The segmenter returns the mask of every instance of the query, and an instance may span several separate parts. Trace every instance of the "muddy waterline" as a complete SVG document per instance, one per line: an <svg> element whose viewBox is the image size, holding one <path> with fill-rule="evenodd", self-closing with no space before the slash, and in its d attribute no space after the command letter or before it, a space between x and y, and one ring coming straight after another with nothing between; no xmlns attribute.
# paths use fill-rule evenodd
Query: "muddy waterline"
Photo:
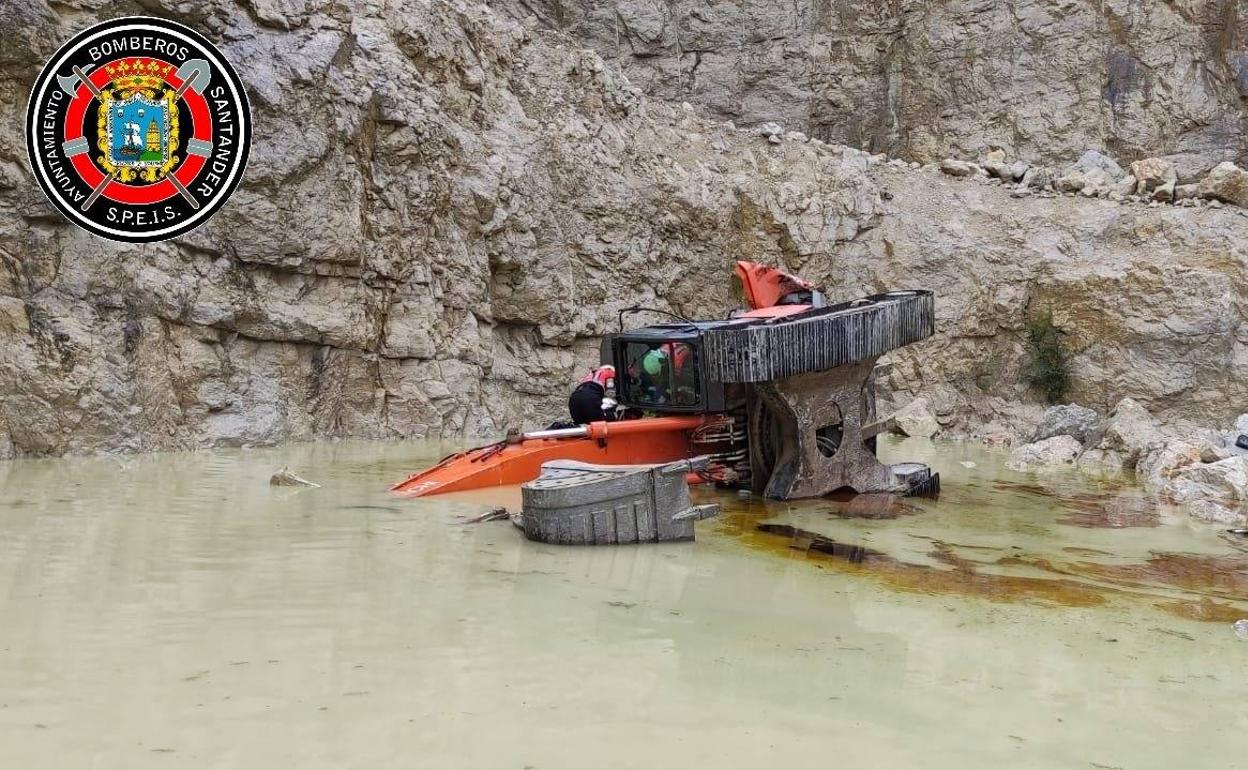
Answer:
<svg viewBox="0 0 1248 770"><path fill-rule="evenodd" d="M852 761L868 767L1240 767L1248 765L1248 643L1236 640L1229 621L1248 616L1248 544L1152 503L1131 489L1063 473L1032 477L1005 471L1001 455L976 446L905 441L885 446L888 457L929 461L943 473L940 501L854 500L778 505L707 492L725 504L725 516L699 524L697 544L607 548L562 548L528 543L506 521L464 526L456 518L519 502L516 490L409 501L388 496L385 485L438 458L441 446L358 442L210 453L0 463L0 768L258 768L291 767L569 768L821 766ZM286 464L320 489L272 488L268 476Z"/></svg>

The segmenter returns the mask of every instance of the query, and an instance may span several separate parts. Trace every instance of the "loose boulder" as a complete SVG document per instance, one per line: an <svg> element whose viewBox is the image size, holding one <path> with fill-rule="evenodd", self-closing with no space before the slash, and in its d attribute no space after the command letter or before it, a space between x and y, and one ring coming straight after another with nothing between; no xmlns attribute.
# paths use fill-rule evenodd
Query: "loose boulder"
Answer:
<svg viewBox="0 0 1248 770"><path fill-rule="evenodd" d="M915 437L929 438L936 434L940 429L939 423L926 398L917 398L895 413L894 418L897 430L906 436Z"/></svg>
<svg viewBox="0 0 1248 770"><path fill-rule="evenodd" d="M1172 441L1150 452L1140 459L1136 469L1146 489L1156 491L1162 489L1185 468L1202 462L1202 444L1185 441Z"/></svg>
<svg viewBox="0 0 1248 770"><path fill-rule="evenodd" d="M998 148L987 153L980 159L980 166L987 172L989 176L1007 181L1012 181L1013 179L1011 168L1006 159L1005 151Z"/></svg>
<svg viewBox="0 0 1248 770"><path fill-rule="evenodd" d="M1198 194L1196 184L1180 184L1175 186L1173 195L1175 201L1181 201L1195 199Z"/></svg>
<svg viewBox="0 0 1248 770"><path fill-rule="evenodd" d="M1052 185L1052 173L1046 168L1034 166L1026 170L1020 183L1025 189L1031 189L1040 190Z"/></svg>
<svg viewBox="0 0 1248 770"><path fill-rule="evenodd" d="M1085 151L1076 163L1072 166L1070 170L1081 172L1086 176L1096 172L1104 175L1115 182L1124 176L1124 171L1119 164L1110 157L1096 150L1089 149Z"/></svg>
<svg viewBox="0 0 1248 770"><path fill-rule="evenodd" d="M1084 173L1084 185L1081 193L1087 197L1105 196L1115 191L1117 180L1102 169L1093 169Z"/></svg>
<svg viewBox="0 0 1248 770"><path fill-rule="evenodd" d="M1203 198L1221 201L1248 208L1248 172L1231 162L1223 162L1210 171L1208 175L1196 185L1196 194Z"/></svg>
<svg viewBox="0 0 1248 770"><path fill-rule="evenodd" d="M1177 173L1173 164L1161 158L1148 158L1140 161L1133 162L1130 167L1130 172L1137 180L1136 192L1140 195L1157 198L1158 191L1162 190L1166 200L1172 196L1174 188L1177 183Z"/></svg>
<svg viewBox="0 0 1248 770"><path fill-rule="evenodd" d="M940 170L946 174L956 177L969 177L979 175L983 173L983 169L977 164L953 159L945 159L940 164Z"/></svg>
<svg viewBox="0 0 1248 770"><path fill-rule="evenodd" d="M1079 441L1068 435L1059 435L1036 442L1023 445L1013 450L1007 463L1009 469L1017 471L1033 471L1073 464L1080 453L1082 447Z"/></svg>
<svg viewBox="0 0 1248 770"><path fill-rule="evenodd" d="M1164 441L1164 437L1155 421L1145 408L1133 399L1124 398L1116 405L1099 434L1089 438L1090 449L1087 458L1108 465L1118 465L1125 469L1134 469L1142 458L1149 452L1160 448Z"/></svg>
<svg viewBox="0 0 1248 770"><path fill-rule="evenodd" d="M1094 410L1074 404L1069 404L1050 407L1044 411L1030 441L1035 442L1062 435L1072 436L1081 443L1086 442L1098 426L1100 418Z"/></svg>

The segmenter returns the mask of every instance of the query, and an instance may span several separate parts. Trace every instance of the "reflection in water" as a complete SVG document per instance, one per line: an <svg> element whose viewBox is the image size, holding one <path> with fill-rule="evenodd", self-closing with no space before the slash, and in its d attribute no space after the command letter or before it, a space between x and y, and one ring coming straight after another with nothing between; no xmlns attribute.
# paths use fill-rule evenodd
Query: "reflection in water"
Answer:
<svg viewBox="0 0 1248 770"><path fill-rule="evenodd" d="M930 463L943 474L941 500L868 499L776 503L699 490L725 504L725 516L700 523L697 542L610 548L564 548L527 542L509 522L462 523L497 506L519 507L516 489L415 500L394 499L384 488L450 449L425 444L344 442L268 450L0 463L0 767L526 767L813 766L829 758L874 767L1190 767L1194 749L1210 767L1234 766L1248 722L1242 702L1243 654L1225 619L1247 610L1243 541L1158 506L1149 526L1072 526L1069 517L1135 492L1070 475L1047 475L1041 484L1003 469L1000 457L973 446L911 442L884 451ZM322 488L272 488L267 477L283 464Z"/></svg>
<svg viewBox="0 0 1248 770"><path fill-rule="evenodd" d="M1157 500L1137 488L1123 488L1124 481L1119 480L1100 489L1088 490L1072 490L1066 485L1045 486L1041 484L1002 480L994 484L995 489L1046 498L1063 507L1067 511L1057 522L1076 526L1114 528L1137 527L1154 527L1160 524L1160 506Z"/></svg>

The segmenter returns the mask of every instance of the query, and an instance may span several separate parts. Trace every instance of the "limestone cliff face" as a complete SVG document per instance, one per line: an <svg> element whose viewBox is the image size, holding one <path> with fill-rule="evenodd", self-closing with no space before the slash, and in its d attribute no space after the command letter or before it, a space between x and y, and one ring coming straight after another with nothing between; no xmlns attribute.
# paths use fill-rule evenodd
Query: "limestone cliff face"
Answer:
<svg viewBox="0 0 1248 770"><path fill-rule="evenodd" d="M937 0L489 0L493 6L518 17L535 16L548 26L565 30L619 66L650 94L704 105L716 116L746 124L773 120L831 141L924 161L950 156L974 157L994 144L1032 162L1067 163L1089 146L1129 160L1152 155L1173 155L1183 175L1193 177L1224 159L1241 159L1247 149L1243 98L1248 91L1248 7L1237 0L1190 0L1142 3L1131 0L1020 0L1016 2Z"/></svg>
<svg viewBox="0 0 1248 770"><path fill-rule="evenodd" d="M900 398L923 391L946 426L971 432L1024 420L1035 397L1020 382L1027 313L1050 307L1075 346L1074 398L1102 409L1130 394L1167 419L1225 418L1241 411L1248 387L1236 374L1248 364L1248 221L1235 209L1160 209L1062 198L1014 200L1000 187L883 165L859 152L796 139L777 144L645 97L595 54L455 0L374 2L156 2L145 9L194 25L218 40L247 81L257 130L245 184L211 223L172 243L129 247L94 238L65 223L42 197L29 174L20 130L28 87L58 42L115 8L79 11L21 0L0 10L5 28L21 30L0 55L0 455L191 448L313 438L496 435L509 425L536 425L561 413L573 374L596 361L598 336L615 328L618 309L637 303L715 317L733 306L728 272L737 257L780 264L824 284L838 299L894 287L925 286L938 292L939 336L898 356L891 383Z"/></svg>

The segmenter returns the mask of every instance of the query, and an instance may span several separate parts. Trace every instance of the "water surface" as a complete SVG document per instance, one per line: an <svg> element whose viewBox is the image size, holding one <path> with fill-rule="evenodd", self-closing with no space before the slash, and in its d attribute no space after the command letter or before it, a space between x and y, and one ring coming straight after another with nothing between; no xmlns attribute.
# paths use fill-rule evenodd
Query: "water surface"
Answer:
<svg viewBox="0 0 1248 770"><path fill-rule="evenodd" d="M516 489L421 500L396 500L384 487L440 456L433 444L348 442L245 451L0 463L0 767L135 768L568 768L821 766L1081 768L1244 767L1248 732L1248 643L1236 641L1228 616L1248 617L1248 545L1118 485L1065 473L1031 476L1006 472L998 455L973 445L890 442L888 456L932 462L945 479L941 500L770 503L707 492L727 508L722 518L699 523L697 543L607 548L565 548L529 543L506 521L465 526L460 518L519 501ZM323 485L318 490L269 487L268 476L282 465ZM838 543L831 554L812 549L813 533Z"/></svg>

